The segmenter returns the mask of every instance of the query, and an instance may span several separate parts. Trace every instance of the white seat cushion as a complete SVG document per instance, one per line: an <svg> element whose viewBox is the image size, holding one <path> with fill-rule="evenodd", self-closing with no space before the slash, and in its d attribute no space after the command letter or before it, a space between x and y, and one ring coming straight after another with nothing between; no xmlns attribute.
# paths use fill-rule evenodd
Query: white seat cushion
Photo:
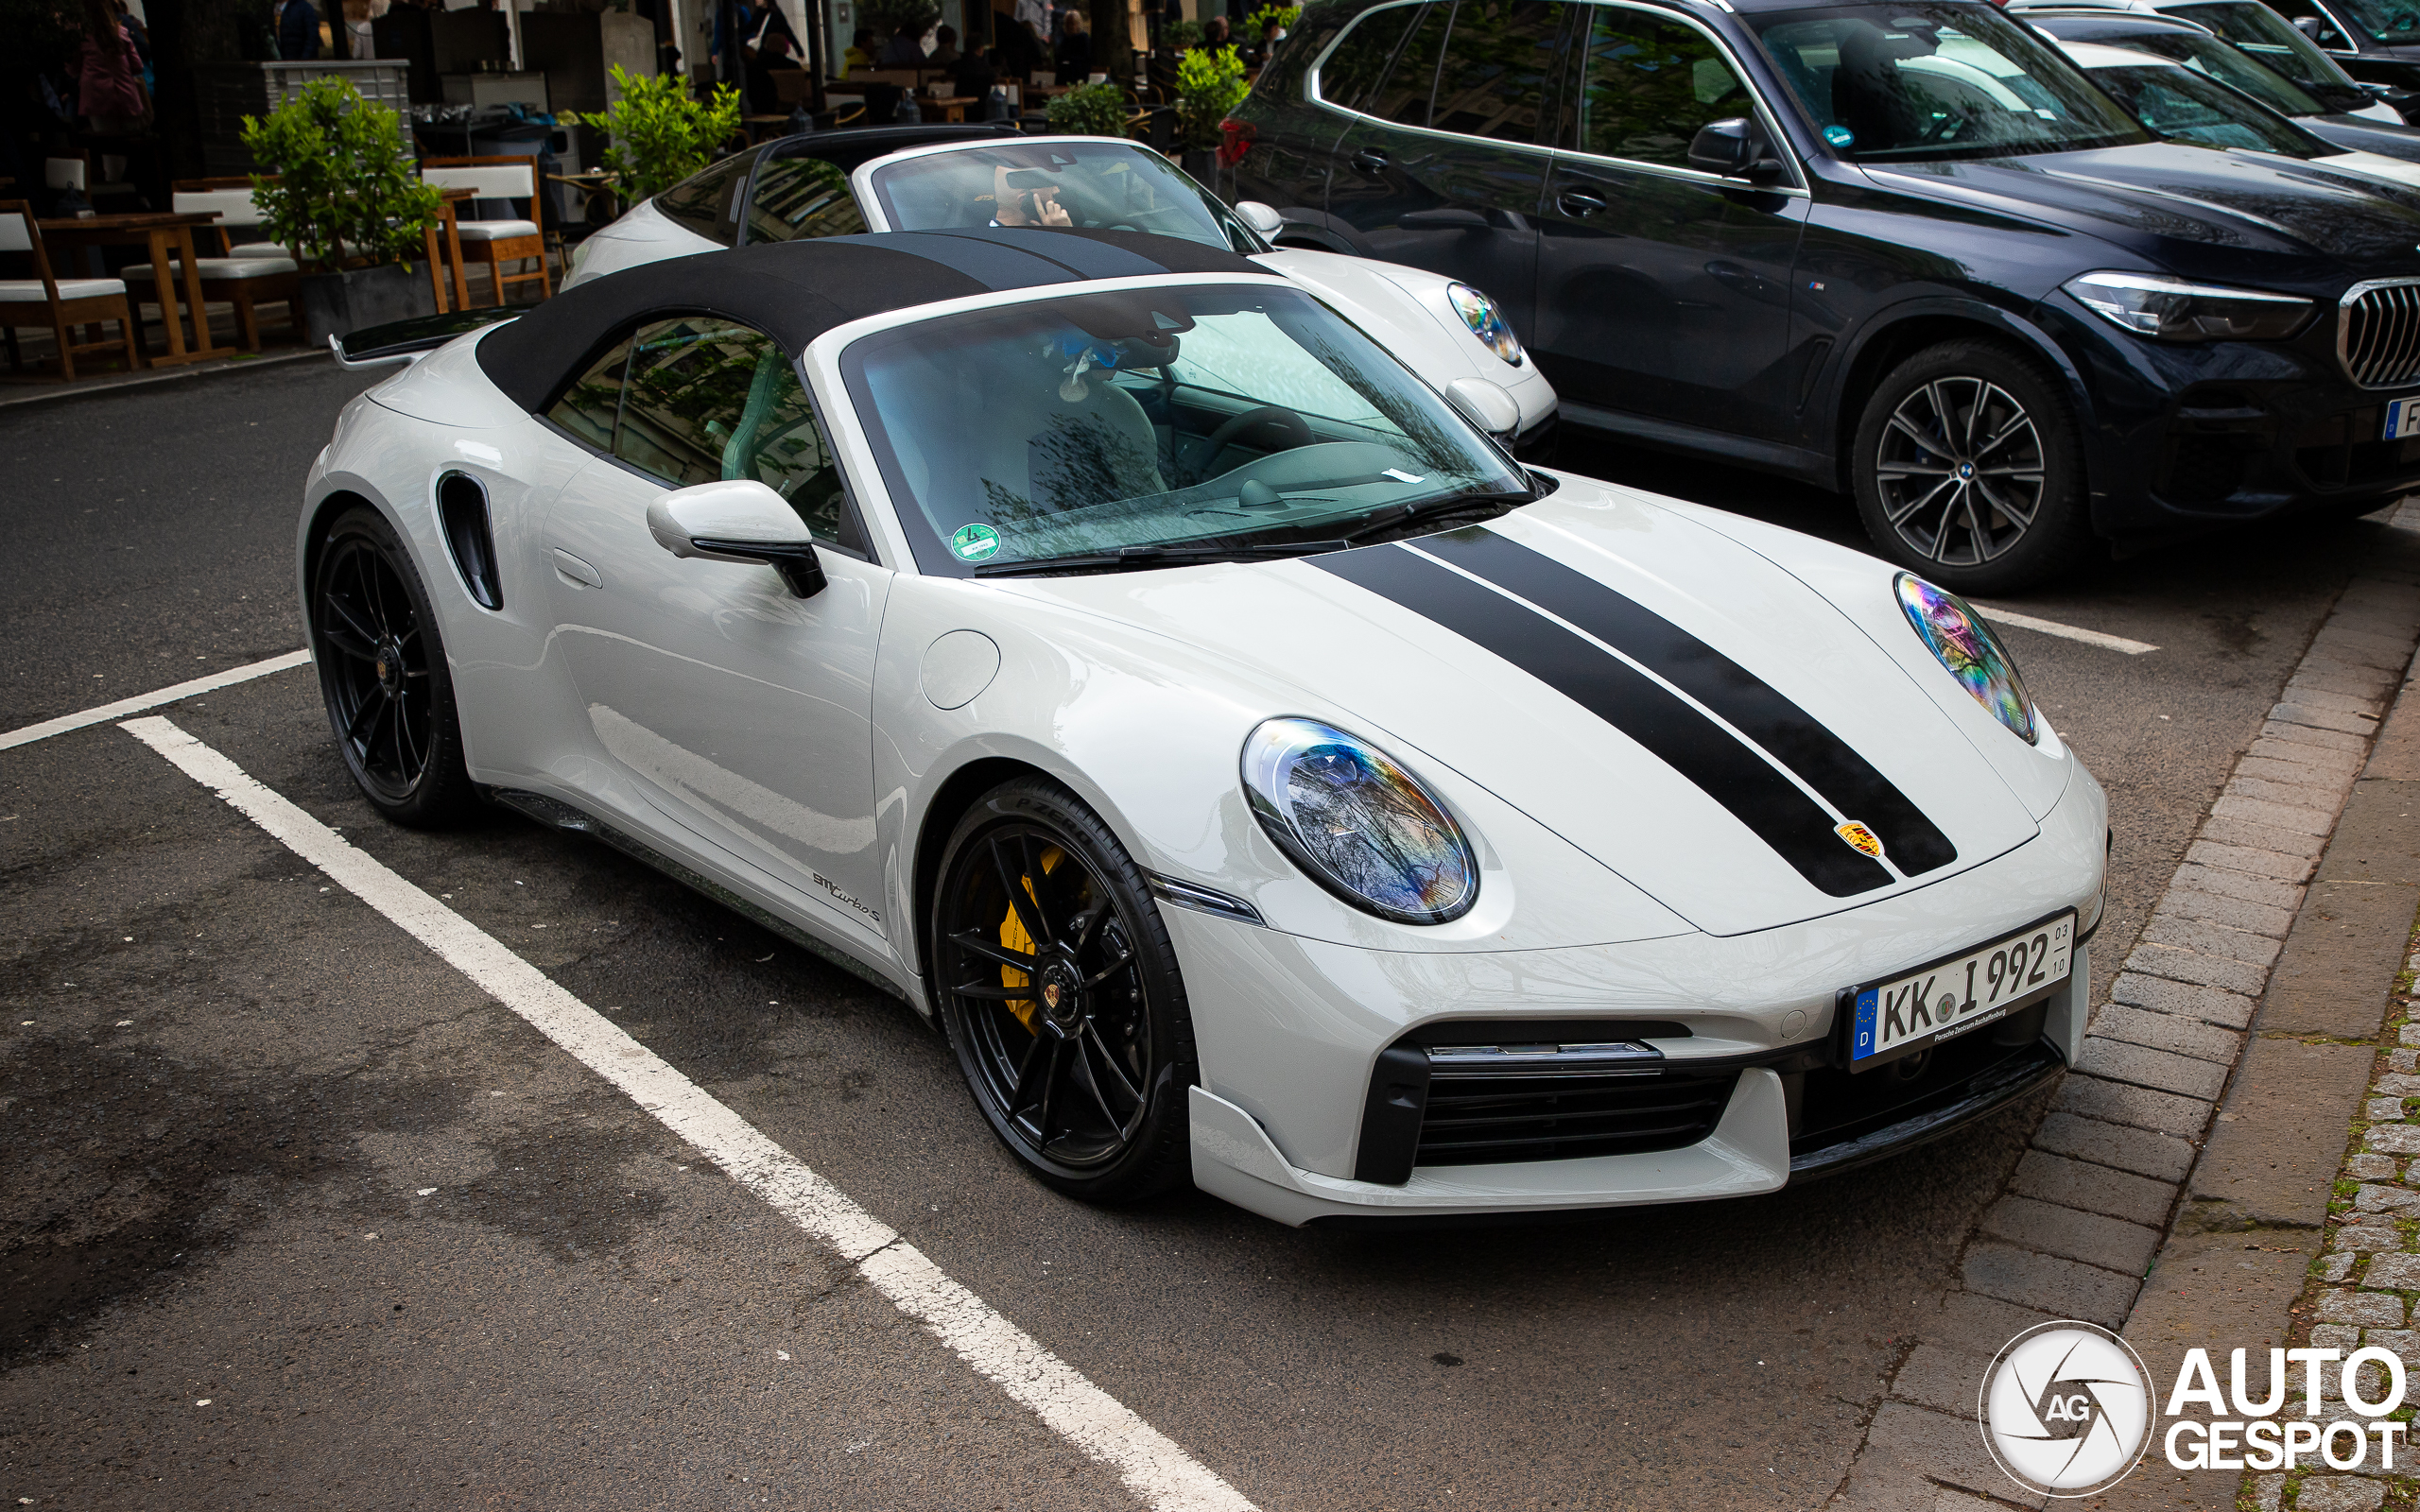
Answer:
<svg viewBox="0 0 2420 1512"><path fill-rule="evenodd" d="M498 241L539 236L540 229L536 223L527 220L508 219L462 221L458 223L458 238L465 242Z"/></svg>
<svg viewBox="0 0 2420 1512"><path fill-rule="evenodd" d="M289 257L251 257L200 258L197 262L199 276L205 280L246 279L263 278L299 271L298 265ZM138 264L121 269L125 277L148 283L154 279L154 269L149 264ZM171 280L182 279L182 261L171 260L169 264Z"/></svg>
<svg viewBox="0 0 2420 1512"><path fill-rule="evenodd" d="M426 167L422 170L423 181L442 189L471 189L481 198L528 198L534 194L536 181L534 159L516 163Z"/></svg>
<svg viewBox="0 0 2420 1512"><path fill-rule="evenodd" d="M119 279L88 279L57 280L56 287L62 301L126 293L127 285ZM0 280L0 302L45 302L47 296L41 280Z"/></svg>
<svg viewBox="0 0 2420 1512"><path fill-rule="evenodd" d="M229 254L231 258L264 258L289 259L289 251L285 246L272 242L254 242L233 245Z"/></svg>

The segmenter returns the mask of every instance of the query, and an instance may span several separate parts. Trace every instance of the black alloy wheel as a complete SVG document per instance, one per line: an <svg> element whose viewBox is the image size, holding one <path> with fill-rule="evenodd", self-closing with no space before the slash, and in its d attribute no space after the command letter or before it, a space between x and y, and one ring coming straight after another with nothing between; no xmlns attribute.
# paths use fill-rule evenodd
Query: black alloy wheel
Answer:
<svg viewBox="0 0 2420 1512"><path fill-rule="evenodd" d="M384 816L407 826L433 827L458 821L476 806L475 793L464 768L458 717L437 620L418 574L391 526L374 509L350 509L333 523L322 541L315 569L310 629L324 700L340 752L358 787Z"/></svg>
<svg viewBox="0 0 2420 1512"><path fill-rule="evenodd" d="M1932 347L1899 365L1871 395L1853 445L1853 485L1867 531L1883 555L1954 592L1999 592L2035 582L2075 562L2090 540L2078 429L2052 378L2038 364L1997 343L1963 340Z"/></svg>
<svg viewBox="0 0 2420 1512"><path fill-rule="evenodd" d="M957 825L944 852L929 936L942 1019L976 1101L997 1136L1030 1171L1060 1191L1098 1203L1132 1200L1178 1185L1189 1173L1187 1089L1198 1079L1190 1024L1171 946L1142 874L1106 826L1066 790L1038 778L1009 783L980 799Z"/></svg>

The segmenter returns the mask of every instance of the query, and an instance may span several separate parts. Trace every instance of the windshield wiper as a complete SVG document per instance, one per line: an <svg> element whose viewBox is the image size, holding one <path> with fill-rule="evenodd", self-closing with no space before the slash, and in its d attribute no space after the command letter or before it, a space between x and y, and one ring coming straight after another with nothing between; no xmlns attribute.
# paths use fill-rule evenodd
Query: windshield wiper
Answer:
<svg viewBox="0 0 2420 1512"><path fill-rule="evenodd" d="M1432 522L1463 513L1473 513L1484 510L1498 512L1532 502L1539 496L1535 489L1521 492L1497 492L1471 495L1461 495L1417 506L1396 506L1367 521L1342 538L1345 544L1357 543L1385 532L1411 524Z"/></svg>
<svg viewBox="0 0 2420 1512"><path fill-rule="evenodd" d="M1112 552L1081 553L977 565L973 570L977 576L1010 576L1084 571L1121 571L1204 561L1252 559L1267 557L1300 555L1343 548L1348 542L1340 539L1320 541L1218 546L1187 545L1139 545L1123 547Z"/></svg>

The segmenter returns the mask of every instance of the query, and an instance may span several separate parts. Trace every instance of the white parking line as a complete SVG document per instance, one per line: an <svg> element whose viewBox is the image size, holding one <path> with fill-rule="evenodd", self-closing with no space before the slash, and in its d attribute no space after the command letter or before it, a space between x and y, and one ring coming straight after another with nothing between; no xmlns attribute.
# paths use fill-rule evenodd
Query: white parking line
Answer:
<svg viewBox="0 0 2420 1512"><path fill-rule="evenodd" d="M110 721L215 690L304 664L310 661L308 649L300 649L273 658L227 670L0 734L0 750L34 742L72 730Z"/></svg>
<svg viewBox="0 0 2420 1512"><path fill-rule="evenodd" d="M1977 602L1975 608L1988 620L2135 656L2154 652L2161 648L2154 644L2039 618Z"/></svg>
<svg viewBox="0 0 2420 1512"><path fill-rule="evenodd" d="M882 1295L1082 1452L1113 1469L1138 1498L1163 1512L1254 1512L1252 1503L1167 1438L946 1275L909 1244L736 1114L500 942L162 716L127 721L122 727L492 994L815 1238L836 1249Z"/></svg>

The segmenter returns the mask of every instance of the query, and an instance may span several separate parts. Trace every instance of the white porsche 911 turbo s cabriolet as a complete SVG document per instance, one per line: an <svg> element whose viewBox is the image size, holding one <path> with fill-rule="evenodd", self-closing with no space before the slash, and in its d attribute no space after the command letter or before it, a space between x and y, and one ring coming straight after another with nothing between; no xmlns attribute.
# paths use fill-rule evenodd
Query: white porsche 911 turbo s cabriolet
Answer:
<svg viewBox="0 0 2420 1512"><path fill-rule="evenodd" d="M1023 137L962 126L832 131L780 139L717 163L684 183L639 204L581 243L566 288L648 262L730 248L850 233L1024 227L1125 230L1177 236L1237 252L1313 292L1438 388L1468 377L1504 387L1519 409L1502 421L1516 455L1543 455L1550 445L1558 413L1558 397L1491 298L1468 284L1416 267L1313 249L1271 247L1262 233L1278 223L1274 211L1250 205L1231 209L1159 153L1137 142L1094 137Z"/></svg>
<svg viewBox="0 0 2420 1512"><path fill-rule="evenodd" d="M488 799L621 846L896 994L942 1029L998 1139L1042 1181L1104 1202L1184 1181L1286 1223L1577 1209L1762 1193L1952 1131L2054 1078L2081 1042L2108 833L2102 791L2033 707L1994 635L1958 600L1874 558L1744 519L1515 462L1458 407L1317 300L1248 259L1192 242L1119 232L988 229L791 242L640 266L450 342L351 403L306 480L298 577L331 726L360 790L396 822L439 825Z"/></svg>

